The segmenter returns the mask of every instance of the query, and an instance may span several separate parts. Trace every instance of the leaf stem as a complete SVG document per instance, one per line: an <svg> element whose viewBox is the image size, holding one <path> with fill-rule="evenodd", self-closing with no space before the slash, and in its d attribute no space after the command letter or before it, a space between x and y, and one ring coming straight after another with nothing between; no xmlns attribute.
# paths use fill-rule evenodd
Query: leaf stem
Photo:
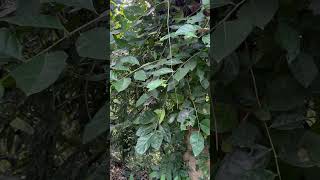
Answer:
<svg viewBox="0 0 320 180"><path fill-rule="evenodd" d="M36 57L45 53L60 43L66 39L67 39L79 31L85 28L93 23L94 23L105 17L109 14L109 10L107 10L102 13L96 18L81 26L77 28L60 39L58 40L48 47L41 51L37 54L34 56L26 60L26 62L30 61L32 58ZM9 78L10 75L8 73L7 75L0 79L0 83L1 83L8 78Z"/></svg>
<svg viewBox="0 0 320 180"><path fill-rule="evenodd" d="M281 175L280 169L278 161L278 157L272 140L269 129L265 121L263 121L264 126L266 130L269 141L270 144L274 155L276 167L277 168L277 172L279 179L280 180L282 180ZM252 69L253 68L250 68L250 72L252 77L254 88L255 93L256 97L259 107L260 109L262 106L260 100L259 101L258 91L257 87L254 73Z"/></svg>
<svg viewBox="0 0 320 180"><path fill-rule="evenodd" d="M215 27L210 28L209 34L210 33L220 25L223 24L235 11L247 0L243 0L241 1L235 5L234 6L225 17L214 26ZM201 34L203 35L199 36L199 38L200 38L206 34Z"/></svg>
<svg viewBox="0 0 320 180"><path fill-rule="evenodd" d="M171 69L173 69L172 56L172 50L171 41L170 26L170 0L167 0L167 27L168 38L169 52L170 64ZM174 87L176 100L177 109L179 109L179 103L177 94L177 90L176 87ZM173 76L174 71L173 73L172 71L171 76Z"/></svg>
<svg viewBox="0 0 320 180"><path fill-rule="evenodd" d="M27 61L44 53L48 51L66 39L67 39L76 33L80 31L93 23L94 23L105 17L109 14L109 10L107 10L102 13L96 18L82 25L66 35L57 41L55 42L51 45L37 54L31 58L27 60Z"/></svg>

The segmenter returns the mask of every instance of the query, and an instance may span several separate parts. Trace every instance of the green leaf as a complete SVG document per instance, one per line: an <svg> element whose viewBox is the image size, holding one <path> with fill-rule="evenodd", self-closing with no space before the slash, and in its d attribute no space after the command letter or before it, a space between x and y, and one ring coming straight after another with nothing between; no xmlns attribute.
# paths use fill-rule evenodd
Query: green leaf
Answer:
<svg viewBox="0 0 320 180"><path fill-rule="evenodd" d="M125 7L124 12L125 15L127 19L131 20L132 21L136 20L138 17L144 13L144 10L142 6L136 5L133 5Z"/></svg>
<svg viewBox="0 0 320 180"><path fill-rule="evenodd" d="M300 52L300 41L299 34L295 29L291 27L287 24L282 22L283 23L279 23L277 30L277 31L275 34L276 37L275 38L283 49L287 51L287 59L289 64L297 57Z"/></svg>
<svg viewBox="0 0 320 180"><path fill-rule="evenodd" d="M241 19L237 20L231 21L226 22L219 26L215 30L210 37L211 39L212 37L213 46L211 52L212 50L212 55L213 59L219 63L227 56L237 49L244 40L245 40L252 30L252 27L249 20L247 19Z"/></svg>
<svg viewBox="0 0 320 180"><path fill-rule="evenodd" d="M149 174L149 178L159 178L160 177L159 172L155 171L153 171L153 172Z"/></svg>
<svg viewBox="0 0 320 180"><path fill-rule="evenodd" d="M147 91L151 91L155 89L161 85L164 81L165 80L157 79L155 80L154 80L148 83L147 87L149 90Z"/></svg>
<svg viewBox="0 0 320 180"><path fill-rule="evenodd" d="M162 174L160 178L160 180L166 180L166 175L164 174Z"/></svg>
<svg viewBox="0 0 320 180"><path fill-rule="evenodd" d="M189 60L184 66L184 68L189 69L187 70L192 71L196 68L197 64L197 59L191 59L193 60Z"/></svg>
<svg viewBox="0 0 320 180"><path fill-rule="evenodd" d="M68 6L73 6L75 7L88 9L92 11L96 11L95 10L92 0L40 0L43 2L54 2Z"/></svg>
<svg viewBox="0 0 320 180"><path fill-rule="evenodd" d="M203 11L199 11L196 15L189 17L187 21L188 24L194 24L198 22L202 22L203 21L205 17L203 13Z"/></svg>
<svg viewBox="0 0 320 180"><path fill-rule="evenodd" d="M314 61L313 57L309 55L304 53L300 53L297 58L292 61L289 65L289 67L293 75L298 81L298 82L306 88L309 87L309 86L317 76L318 74L318 70L317 66Z"/></svg>
<svg viewBox="0 0 320 180"><path fill-rule="evenodd" d="M83 137L82 141L84 144L89 142L93 140L99 136L107 131L108 127L108 123L107 119L108 115L107 107L105 104L104 106L100 108L100 109L94 116L90 122L86 124L84 131Z"/></svg>
<svg viewBox="0 0 320 180"><path fill-rule="evenodd" d="M170 68L162 68L152 73L154 76L159 76L170 73L175 72Z"/></svg>
<svg viewBox="0 0 320 180"><path fill-rule="evenodd" d="M249 1L248 1L242 6L238 12L238 16L240 19L243 18L248 18L251 22L253 26L256 26L262 29L264 29L265 25L269 23L275 14L278 8L278 0L267 0L269 1L263 0L251 0Z"/></svg>
<svg viewBox="0 0 320 180"><path fill-rule="evenodd" d="M201 133L197 131L193 131L191 135L190 136L190 143L192 147L192 149L194 156L197 156L203 151L204 147L204 139Z"/></svg>
<svg viewBox="0 0 320 180"><path fill-rule="evenodd" d="M209 119L205 119L201 121L200 126L201 130L207 135L210 135L210 120Z"/></svg>
<svg viewBox="0 0 320 180"><path fill-rule="evenodd" d="M144 136L152 132L152 130L153 132L155 127L151 124L152 125L144 125L140 127L139 128L136 133L136 135L140 137L140 136Z"/></svg>
<svg viewBox="0 0 320 180"><path fill-rule="evenodd" d="M134 124L149 124L153 122L157 121L157 117L155 113L151 111L147 111L142 113L134 120Z"/></svg>
<svg viewBox="0 0 320 180"><path fill-rule="evenodd" d="M165 115L165 109L157 109L153 111L157 114L159 120L159 124L161 124L163 122Z"/></svg>
<svg viewBox="0 0 320 180"><path fill-rule="evenodd" d="M180 59L176 58L171 58L173 59L165 60L163 64L171 66L171 65L175 65L183 63Z"/></svg>
<svg viewBox="0 0 320 180"><path fill-rule="evenodd" d="M22 54L22 46L18 41L16 37L6 28L1 28L0 31L0 54L4 55L5 56L13 57L19 59L23 59Z"/></svg>
<svg viewBox="0 0 320 180"><path fill-rule="evenodd" d="M102 60L106 60L107 58L107 48L106 44L108 41L108 35L107 30L106 28L98 27L85 32L80 35L76 42L76 48L78 53L81 57L85 57Z"/></svg>
<svg viewBox="0 0 320 180"><path fill-rule="evenodd" d="M189 69L187 68L179 68L173 76L173 78L177 81L179 81L185 77L189 71Z"/></svg>
<svg viewBox="0 0 320 180"><path fill-rule="evenodd" d="M202 0L202 3L205 8L210 8L210 0Z"/></svg>
<svg viewBox="0 0 320 180"><path fill-rule="evenodd" d="M116 71L110 70L110 80L113 81L119 80L118 79L117 74L114 72Z"/></svg>
<svg viewBox="0 0 320 180"><path fill-rule="evenodd" d="M134 73L134 79L137 80L141 81L145 81L147 78L145 71L141 70L140 70Z"/></svg>
<svg viewBox="0 0 320 180"><path fill-rule="evenodd" d="M10 125L14 128L22 131L28 134L32 135L34 132L34 128L25 121L21 119L19 117L15 118L12 122L11 120Z"/></svg>
<svg viewBox="0 0 320 180"><path fill-rule="evenodd" d="M43 28L63 29L64 29L63 25L62 25L57 17L48 15L28 15L26 16L18 15L16 16L8 17L4 18L0 18L0 21L3 21L20 26L32 27Z"/></svg>
<svg viewBox="0 0 320 180"><path fill-rule="evenodd" d="M173 113L172 115L171 113L168 121L170 124L174 122L173 121L177 118L177 113Z"/></svg>
<svg viewBox="0 0 320 180"><path fill-rule="evenodd" d="M171 142L171 133L169 129L164 127L160 125L159 124L159 129L162 134L165 141L169 143Z"/></svg>
<svg viewBox="0 0 320 180"><path fill-rule="evenodd" d="M210 47L210 34L208 34L202 37L202 42L207 46L205 47Z"/></svg>
<svg viewBox="0 0 320 180"><path fill-rule="evenodd" d="M187 38L192 37L197 37L196 35L196 31L201 28L200 26L196 25L189 24L185 24L179 28L175 33L175 35L183 35Z"/></svg>
<svg viewBox="0 0 320 180"><path fill-rule="evenodd" d="M48 87L56 81L61 73L64 69L66 64L65 62L67 58L67 54L62 51L53 52L35 57L29 61L20 65L10 73L11 75L16 81L17 86L25 92L28 96L32 94L40 92Z"/></svg>
<svg viewBox="0 0 320 180"><path fill-rule="evenodd" d="M182 123L193 114L194 110L193 108L185 108L179 112L177 119L178 122Z"/></svg>
<svg viewBox="0 0 320 180"><path fill-rule="evenodd" d="M143 104L148 100L150 96L147 94L145 93L141 96L140 97L137 101L135 106L138 107Z"/></svg>
<svg viewBox="0 0 320 180"><path fill-rule="evenodd" d="M137 58L133 56L127 56L120 58L120 62L124 64L127 64L125 63L135 65L140 65L140 64Z"/></svg>
<svg viewBox="0 0 320 180"><path fill-rule="evenodd" d="M150 133L150 134L143 136L139 137L137 143L135 147L135 151L139 154L142 155L149 149L151 142L150 143L150 138L152 137L154 133Z"/></svg>
<svg viewBox="0 0 320 180"><path fill-rule="evenodd" d="M151 148L152 146L155 150L159 150L161 146L163 139L163 135L160 131L156 131L153 135L150 140L151 144Z"/></svg>
<svg viewBox="0 0 320 180"><path fill-rule="evenodd" d="M163 41L169 38L170 35L170 38L174 38L178 36L175 34L177 33L173 32L169 34L167 34L159 39L161 40L159 41Z"/></svg>
<svg viewBox="0 0 320 180"><path fill-rule="evenodd" d="M131 78L122 78L122 79L117 81L114 83L113 84L113 85L118 92L124 91L124 90L128 88L128 87L131 83Z"/></svg>

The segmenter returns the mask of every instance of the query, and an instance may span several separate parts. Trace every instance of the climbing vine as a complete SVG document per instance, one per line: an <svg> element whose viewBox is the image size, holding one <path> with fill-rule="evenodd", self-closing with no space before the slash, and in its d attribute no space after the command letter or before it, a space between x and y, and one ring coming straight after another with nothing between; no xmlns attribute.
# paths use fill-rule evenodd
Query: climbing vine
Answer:
<svg viewBox="0 0 320 180"><path fill-rule="evenodd" d="M127 156L136 160L144 158L147 162L142 163L140 168L148 171L148 177L172 179L201 178L209 177L208 170L209 159L208 140L210 133L209 125L210 119L209 85L208 76L209 66L208 51L210 46L209 27L210 23L209 10L209 1L198 2L194 1L180 3L176 1L134 1L128 4L112 2L114 10L111 16L111 33L114 41L112 41L111 70L110 74L111 80L111 96L114 97L111 110L112 137L115 141L111 152L123 151L120 156L115 153L111 154L124 163ZM130 142L117 142L120 138L124 138ZM136 168L137 164L132 163L131 169ZM126 150L122 147L125 143Z"/></svg>

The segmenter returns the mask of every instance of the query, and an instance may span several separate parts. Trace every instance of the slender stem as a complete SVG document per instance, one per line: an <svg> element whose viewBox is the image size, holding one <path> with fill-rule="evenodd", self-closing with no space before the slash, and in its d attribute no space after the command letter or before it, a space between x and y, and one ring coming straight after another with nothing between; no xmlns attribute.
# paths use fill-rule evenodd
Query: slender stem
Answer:
<svg viewBox="0 0 320 180"><path fill-rule="evenodd" d="M31 58L27 60L29 60L46 52L50 50L50 49L54 47L66 39L67 39L76 33L80 31L93 23L94 23L100 20L108 15L109 11L110 10L107 10L105 11L96 18L81 26L77 28L63 37L57 41L55 42L51 45L34 56Z"/></svg>
<svg viewBox="0 0 320 180"><path fill-rule="evenodd" d="M196 56L202 52L200 51L198 51L198 52L194 54L190 57L177 68L178 69L174 71L169 77L166 81L167 82L172 78L174 73L180 68L182 68L182 66L183 66L189 61Z"/></svg>
<svg viewBox="0 0 320 180"><path fill-rule="evenodd" d="M281 175L280 169L278 161L278 157L272 140L269 129L265 121L263 121L264 126L266 130L269 141L270 144L274 155L275 161L276 166L279 179L280 180L282 180ZM252 77L254 88L255 93L258 104L261 109L261 103L259 99L258 92L258 91L255 78L254 73L252 69L253 68L250 68L250 72Z"/></svg>
<svg viewBox="0 0 320 180"><path fill-rule="evenodd" d="M170 62L171 69L173 69L172 54L171 38L170 31L170 0L167 0L167 27L168 40L169 48L169 57L171 64ZM179 103L177 93L176 87L174 87L176 100L177 109L179 109ZM173 72L172 71L171 76L173 76Z"/></svg>
<svg viewBox="0 0 320 180"><path fill-rule="evenodd" d="M247 0L243 0L241 1L235 5L234 6L224 18L220 21L212 28L211 28L209 32L211 32L215 29L220 25L224 23L228 18L229 20L229 18L242 4ZM205 35L206 34L204 34L199 37L199 38Z"/></svg>
<svg viewBox="0 0 320 180"><path fill-rule="evenodd" d="M145 67L154 63L156 63L162 60L160 59L158 60L157 60L150 62L146 63L135 69L123 77L119 79L125 78L131 75L137 71Z"/></svg>
<svg viewBox="0 0 320 180"><path fill-rule="evenodd" d="M39 53L32 57L25 61L29 61L35 57L36 57L45 53L60 43L66 39L67 39L76 33L85 28L93 23L94 23L105 17L109 14L109 10L107 10L105 11L99 15L100 16L96 18L81 26L74 30L55 42L53 44L41 51ZM10 75L8 73L7 75L0 79L0 83L7 79Z"/></svg>
<svg viewBox="0 0 320 180"><path fill-rule="evenodd" d="M262 106L258 95L258 91L255 78L252 68L250 68L250 71L252 78L253 81L255 94L258 105L261 109Z"/></svg>
<svg viewBox="0 0 320 180"><path fill-rule="evenodd" d="M216 146L216 150L218 151L219 149L219 145L218 140L219 142L218 136L218 132L217 121L215 113L214 107L212 104L212 114L214 119L215 129L215 138L216 144L215 142Z"/></svg>
<svg viewBox="0 0 320 180"><path fill-rule="evenodd" d="M191 88L189 82L190 81L186 81L187 83L190 96L189 98L191 101L195 110L196 117L198 126L198 130L200 131L200 123L198 115L198 111L195 103L193 99L192 98L192 93Z"/></svg>
<svg viewBox="0 0 320 180"><path fill-rule="evenodd" d="M277 153L276 153L274 145L270 134L269 129L265 121L264 124L268 137L270 144L271 145L275 160L275 162L276 166L279 179L280 180L282 180L281 175L280 168L279 166Z"/></svg>

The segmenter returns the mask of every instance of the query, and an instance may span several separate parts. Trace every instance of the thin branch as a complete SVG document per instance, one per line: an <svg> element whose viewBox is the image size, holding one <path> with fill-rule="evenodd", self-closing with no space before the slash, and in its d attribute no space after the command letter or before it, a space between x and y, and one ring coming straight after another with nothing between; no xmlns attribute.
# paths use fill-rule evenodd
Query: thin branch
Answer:
<svg viewBox="0 0 320 180"><path fill-rule="evenodd" d="M275 161L276 166L279 179L280 180L282 180L281 175L280 169L278 161L278 157L272 140L269 130L269 129L265 121L263 121L264 126L266 130L269 141L270 144L274 155ZM254 73L252 69L253 68L250 68L250 72L252 77L254 88L254 92L255 90L256 98L260 109L262 107L261 104L260 99L259 101L258 91L255 78Z"/></svg>
<svg viewBox="0 0 320 180"><path fill-rule="evenodd" d="M220 25L222 24L229 19L229 18L242 4L247 0L243 0L241 1L235 5L234 6L224 18L220 21L213 27L210 29L209 33L210 33ZM206 34L202 34L199 38L200 38Z"/></svg>
<svg viewBox="0 0 320 180"><path fill-rule="evenodd" d="M173 68L172 53L171 39L170 28L170 23L169 25L170 19L170 0L167 0L167 27L168 38L169 52L170 64L172 70ZM177 109L179 109L179 103L177 93L176 87L174 87L176 100ZM171 76L173 76L174 72L173 73L172 71Z"/></svg>
<svg viewBox="0 0 320 180"><path fill-rule="evenodd" d="M214 107L212 104L212 115L214 119L215 129L215 134L216 148L217 152L219 149L219 142L218 144L219 138L218 140L219 137L218 136L217 121L215 113Z"/></svg>
<svg viewBox="0 0 320 180"><path fill-rule="evenodd" d="M105 17L109 14L109 10L107 10L105 11L99 15L100 16L96 18L81 26L74 30L55 42L51 45L34 56L25 61L29 61L35 57L36 57L45 53L54 47L59 44L66 39L67 39L76 33L80 31L93 23L94 23ZM7 74L7 75L0 79L0 83L6 80L6 79L10 77L10 74Z"/></svg>
<svg viewBox="0 0 320 180"><path fill-rule="evenodd" d="M94 23L98 21L105 17L109 14L109 10L107 10L102 13L96 18L81 26L77 28L71 32L66 35L62 38L57 41L51 45L34 56L31 58L27 60L29 60L42 54L48 51L66 39L67 39L76 33L80 31L93 23Z"/></svg>
<svg viewBox="0 0 320 180"><path fill-rule="evenodd" d="M262 106L259 98L258 91L255 78L252 68L250 68L250 71L252 78L253 81L255 94L258 105L261 109Z"/></svg>

